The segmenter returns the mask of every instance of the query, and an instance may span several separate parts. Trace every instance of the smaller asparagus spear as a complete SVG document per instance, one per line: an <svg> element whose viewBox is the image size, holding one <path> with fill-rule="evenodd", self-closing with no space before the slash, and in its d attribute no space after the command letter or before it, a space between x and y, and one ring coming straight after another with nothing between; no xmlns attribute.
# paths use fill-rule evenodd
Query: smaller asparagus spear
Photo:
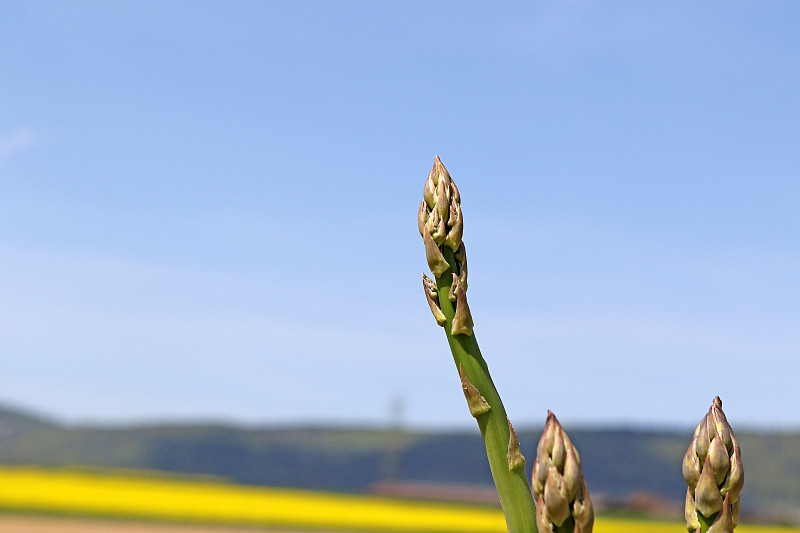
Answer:
<svg viewBox="0 0 800 533"><path fill-rule="evenodd" d="M582 474L579 454L553 413L549 411L544 430L537 449L537 456L533 466L532 483L537 509L537 526L540 533L592 533L594 516L591 500Z"/></svg>
<svg viewBox="0 0 800 533"><path fill-rule="evenodd" d="M740 503L739 497L744 481L740 450L736 439L722 409L722 402L717 395L708 411L695 430L693 439L683 460L682 471L688 485L686 498L685 513L689 533L732 533L738 522Z"/></svg>

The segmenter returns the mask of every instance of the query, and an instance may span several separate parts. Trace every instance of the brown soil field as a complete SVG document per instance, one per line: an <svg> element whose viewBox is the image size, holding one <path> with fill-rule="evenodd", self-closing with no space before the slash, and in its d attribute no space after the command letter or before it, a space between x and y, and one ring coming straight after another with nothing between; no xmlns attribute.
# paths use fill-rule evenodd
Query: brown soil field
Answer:
<svg viewBox="0 0 800 533"><path fill-rule="evenodd" d="M283 533L276 530L254 528L236 527L170 524L85 518L0 514L0 532L7 533L268 533Z"/></svg>

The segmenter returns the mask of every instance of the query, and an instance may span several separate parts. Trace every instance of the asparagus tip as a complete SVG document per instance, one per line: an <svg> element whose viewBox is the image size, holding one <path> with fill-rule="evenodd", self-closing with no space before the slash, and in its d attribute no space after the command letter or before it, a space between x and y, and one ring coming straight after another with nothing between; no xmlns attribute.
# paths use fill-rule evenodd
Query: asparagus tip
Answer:
<svg viewBox="0 0 800 533"><path fill-rule="evenodd" d="M738 512L740 508L740 494L744 481L740 449L737 441L722 409L722 400L716 396L706 414L695 429L694 435L683 460L682 471L688 486L685 510L687 529L691 532L700 530L698 524L705 522L712 523L709 532L731 533L738 522Z"/></svg>
<svg viewBox="0 0 800 533"><path fill-rule="evenodd" d="M591 533L593 525L593 512L592 505L581 469L578 451L571 442L552 411L548 410L546 424L537 449L537 457L534 463L532 475L532 484L534 496L538 502L537 506L545 506L537 511L537 522L541 531L555 531L563 527L569 517L573 517L575 528L573 532Z"/></svg>

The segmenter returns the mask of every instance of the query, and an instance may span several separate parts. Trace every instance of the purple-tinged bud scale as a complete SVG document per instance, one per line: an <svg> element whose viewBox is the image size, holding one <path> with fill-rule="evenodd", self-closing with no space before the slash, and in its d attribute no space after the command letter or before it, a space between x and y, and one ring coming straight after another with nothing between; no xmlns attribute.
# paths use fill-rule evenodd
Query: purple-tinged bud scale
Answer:
<svg viewBox="0 0 800 533"><path fill-rule="evenodd" d="M459 366L459 372L462 388L467 401L469 410L472 416L476 418L490 410L491 408L483 396L481 396L479 391L472 384L467 377L463 369L463 366Z"/></svg>
<svg viewBox="0 0 800 533"><path fill-rule="evenodd" d="M446 322L446 318L437 302L438 298L438 290L435 282L423 274L423 286L427 301L438 325L443 327Z"/></svg>
<svg viewBox="0 0 800 533"><path fill-rule="evenodd" d="M451 333L454 335L460 334L467 335L472 335L474 325L467 301L466 296L466 292L459 278L453 273L453 284L455 291L456 302L455 315L452 322L452 328Z"/></svg>
<svg viewBox="0 0 800 533"><path fill-rule="evenodd" d="M520 450L520 445L514 429L509 419L507 417L508 426L510 434L507 456L508 458L508 465L510 471L518 468L523 468L526 462L524 457Z"/></svg>

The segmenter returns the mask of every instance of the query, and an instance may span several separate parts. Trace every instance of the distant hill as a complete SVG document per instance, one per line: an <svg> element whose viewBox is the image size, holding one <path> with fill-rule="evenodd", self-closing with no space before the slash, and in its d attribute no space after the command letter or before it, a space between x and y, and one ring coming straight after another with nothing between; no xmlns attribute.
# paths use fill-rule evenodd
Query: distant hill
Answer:
<svg viewBox="0 0 800 533"><path fill-rule="evenodd" d="M24 433L50 427L57 427L56 423L37 414L31 413L21 410L0 406L0 439L18 433Z"/></svg>
<svg viewBox="0 0 800 533"><path fill-rule="evenodd" d="M144 425L125 427L67 426L26 413L0 408L0 463L145 469L219 476L241 483L356 492L365 492L385 480L435 484L461 483L490 486L492 481L479 433L475 431L436 433L363 428L289 427L250 428L231 425ZM642 493L666 502L680 516L686 488L679 469L691 435L671 431L567 428L580 453L587 484L595 499L614 502ZM761 514L776 511L800 513L800 433L738 433L745 469L744 510ZM541 428L517 431L531 468Z"/></svg>

